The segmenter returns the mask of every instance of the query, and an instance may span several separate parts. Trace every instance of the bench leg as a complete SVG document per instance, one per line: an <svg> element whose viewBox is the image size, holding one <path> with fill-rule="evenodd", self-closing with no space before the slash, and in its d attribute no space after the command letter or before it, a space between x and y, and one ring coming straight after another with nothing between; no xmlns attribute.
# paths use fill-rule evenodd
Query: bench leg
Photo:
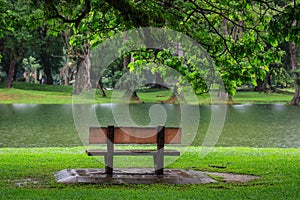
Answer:
<svg viewBox="0 0 300 200"><path fill-rule="evenodd" d="M107 153L105 157L105 173L110 176L112 176L113 172L113 161L114 143L114 126L108 126L107 144Z"/></svg>
<svg viewBox="0 0 300 200"><path fill-rule="evenodd" d="M157 158L153 159L155 160L155 173L158 175L163 175L164 167L164 151L165 133L165 127L163 126L158 126L157 141L157 152L155 156Z"/></svg>
<svg viewBox="0 0 300 200"><path fill-rule="evenodd" d="M105 161L105 174L110 175L110 177L113 173L113 160L112 156L110 157L109 155L105 155L104 157Z"/></svg>
<svg viewBox="0 0 300 200"><path fill-rule="evenodd" d="M157 154L153 155L154 161L155 174L158 175L163 175L164 173L164 161L163 150L161 150L163 149L159 150Z"/></svg>

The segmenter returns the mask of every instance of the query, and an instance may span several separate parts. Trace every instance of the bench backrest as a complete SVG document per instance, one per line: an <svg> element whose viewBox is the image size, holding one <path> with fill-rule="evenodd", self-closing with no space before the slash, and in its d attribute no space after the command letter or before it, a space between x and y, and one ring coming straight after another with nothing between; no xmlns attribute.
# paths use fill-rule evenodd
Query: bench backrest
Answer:
<svg viewBox="0 0 300 200"><path fill-rule="evenodd" d="M158 128L156 127L114 127L114 143L117 144L156 144L157 142L157 138ZM92 144L106 144L107 142L107 136L108 128L106 127L90 127L89 132L89 143ZM181 144L181 128L169 127L165 127L165 140L164 144Z"/></svg>

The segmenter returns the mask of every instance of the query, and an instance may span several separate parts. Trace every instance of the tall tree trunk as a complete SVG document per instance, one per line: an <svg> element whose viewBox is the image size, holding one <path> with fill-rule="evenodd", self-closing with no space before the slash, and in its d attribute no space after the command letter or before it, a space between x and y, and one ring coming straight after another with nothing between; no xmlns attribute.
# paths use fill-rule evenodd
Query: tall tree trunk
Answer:
<svg viewBox="0 0 300 200"><path fill-rule="evenodd" d="M11 52L10 55L10 64L8 76L7 88L11 88L12 87L14 75L16 62L16 57L14 52Z"/></svg>
<svg viewBox="0 0 300 200"><path fill-rule="evenodd" d="M77 69L76 77L75 81L75 85L73 93L74 94L76 95L79 94L85 89L89 91L92 88L90 76L91 63L90 58L90 47L89 42L86 46L86 54L83 56L78 56Z"/></svg>
<svg viewBox="0 0 300 200"><path fill-rule="evenodd" d="M41 63L44 69L45 74L47 78L46 77L46 81L47 79L46 84L51 85L53 85L53 80L51 71L51 67L48 59L48 54L47 56L46 52L43 51L41 54Z"/></svg>
<svg viewBox="0 0 300 200"><path fill-rule="evenodd" d="M230 104L232 100L233 102L233 97L230 95L229 94L225 89L226 88L222 86L221 85L218 93L218 97L223 98L227 101L225 102L230 102ZM224 34L226 37L229 36L228 24L228 20L227 19L223 19L224 30ZM224 49L225 51L225 46Z"/></svg>
<svg viewBox="0 0 300 200"><path fill-rule="evenodd" d="M88 41L87 46L87 51L86 56L84 61L84 65L86 70L86 79L85 86L84 88L89 91L92 89L91 81L91 77L90 75L91 71L91 67L90 52L90 45Z"/></svg>
<svg viewBox="0 0 300 200"><path fill-rule="evenodd" d="M83 90L84 86L84 73L85 73L84 71L85 67L82 67L84 62L84 59L80 57L79 56L77 63L77 67L75 81L74 89L73 94L76 95L80 94Z"/></svg>
<svg viewBox="0 0 300 200"><path fill-rule="evenodd" d="M127 87L125 92L124 97L126 98L130 97L130 101L131 100L137 103L140 103L141 101L138 96L136 90L132 91L132 90L129 85L129 87ZM128 62L129 58L126 56L124 56L123 61L123 70L126 71L129 63ZM112 86L113 88L115 84L113 75L114 71L112 71ZM132 53L130 57L130 62L134 62L134 59ZM125 41L127 38L126 34L123 35L123 40Z"/></svg>
<svg viewBox="0 0 300 200"><path fill-rule="evenodd" d="M269 84L269 87L271 91L271 92L275 92L276 88L275 89L272 85L272 80L271 82L272 76L271 72L270 74L269 72L266 77L266 82L268 86Z"/></svg>
<svg viewBox="0 0 300 200"><path fill-rule="evenodd" d="M67 85L69 85L70 79L68 76L70 75L68 75L69 63L68 63L64 66L63 66L60 72L60 75L63 80L63 84L66 86Z"/></svg>
<svg viewBox="0 0 300 200"><path fill-rule="evenodd" d="M299 95L300 97L299 90L299 74L294 70L297 70L296 52L296 47L295 43L291 42L289 43L290 51L291 67L293 71L294 83L295 91L293 99L291 100L291 104L293 105L297 105L299 101Z"/></svg>
<svg viewBox="0 0 300 200"><path fill-rule="evenodd" d="M47 33L48 29L47 28L43 28L42 31L42 36L46 41L46 42L42 44L41 49L41 65L43 66L46 77L46 84L51 85L53 85L53 79L51 71L51 62L50 64L48 55L49 56L47 52L48 43L47 38Z"/></svg>

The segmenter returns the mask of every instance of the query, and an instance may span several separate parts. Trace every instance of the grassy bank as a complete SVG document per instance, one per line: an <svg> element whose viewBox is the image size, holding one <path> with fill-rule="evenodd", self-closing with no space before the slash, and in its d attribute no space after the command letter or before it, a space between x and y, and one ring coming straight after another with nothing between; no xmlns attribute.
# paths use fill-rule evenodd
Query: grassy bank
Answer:
<svg viewBox="0 0 300 200"><path fill-rule="evenodd" d="M72 104L73 101L72 96L73 87L69 86L64 86L44 85L34 84L15 82L13 89L6 89L4 84L0 89L0 103L3 104L19 103L32 104ZM291 94L266 93L252 92L238 92L234 97L234 102L238 104L251 103L288 103L292 98ZM137 91L138 95L142 102L161 102L167 100L171 96L171 92L169 90L157 89L151 89L149 90L143 90ZM98 90L96 90L95 97L95 101L93 100L83 101L83 103L99 103L97 104L105 103L118 102L123 101L122 97L123 93L114 92L110 90L106 90L107 97L101 97L101 96ZM196 96L197 100L190 101L195 104L211 104L211 100L208 94ZM79 96L79 98L83 98L85 96ZM218 99L215 100L218 102Z"/></svg>
<svg viewBox="0 0 300 200"><path fill-rule="evenodd" d="M0 197L3 199L300 199L300 193L299 189L300 179L300 168L299 164L300 158L300 149L284 149L266 148L262 149L254 148L215 148L205 157L199 157L200 147L194 147L184 154L174 163L167 167L172 168L191 169L205 171L213 171L256 175L262 177L251 182L245 183L227 183L223 182L200 185L165 185L161 184L147 185L121 185L117 186L105 185L88 185L82 184L68 185L58 184L53 177L54 173L63 169L72 168L96 168L103 167L103 163L94 158L86 156L84 152L85 147L77 147L75 148L5 148L0 149L1 168L0 169ZM211 166L222 166L226 168L216 168ZM103 157L99 157L102 162L103 158Z"/></svg>

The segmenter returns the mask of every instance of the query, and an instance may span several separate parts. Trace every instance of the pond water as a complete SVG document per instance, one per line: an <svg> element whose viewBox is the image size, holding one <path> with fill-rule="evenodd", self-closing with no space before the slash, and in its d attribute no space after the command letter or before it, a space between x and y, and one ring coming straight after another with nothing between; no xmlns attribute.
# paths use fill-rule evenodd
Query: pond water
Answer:
<svg viewBox="0 0 300 200"><path fill-rule="evenodd" d="M73 116L72 105L53 105L33 104L29 105L21 104L14 104L10 105L0 105L0 147L66 147L83 145L78 128L78 120L76 126ZM220 135L214 140L217 142L215 146L278 147L284 148L289 147L300 147L300 107L284 105L228 105L226 108L226 116L224 126ZM165 122L166 126L180 126L182 118L181 117L182 109L181 105L159 104L155 107L156 104L137 104L129 105L129 111L131 119L121 113L115 114L112 109L118 110L118 104L103 104L99 105L80 105L82 113L87 112L91 109L95 111L96 118L101 126L105 126L116 123L116 115L122 125L132 125L132 123L142 126L150 125L156 119L151 117L151 108L156 108L163 111L159 114L158 119L162 117L166 118ZM209 125L212 113L212 109L219 109L219 106L189 106L183 109L199 110L200 116L200 122L197 118L185 120L185 127L191 127L184 130L182 134L188 134L188 132L196 128L196 135L193 141L192 145L197 146L201 146L209 128ZM88 117L85 121L89 121Z"/></svg>

